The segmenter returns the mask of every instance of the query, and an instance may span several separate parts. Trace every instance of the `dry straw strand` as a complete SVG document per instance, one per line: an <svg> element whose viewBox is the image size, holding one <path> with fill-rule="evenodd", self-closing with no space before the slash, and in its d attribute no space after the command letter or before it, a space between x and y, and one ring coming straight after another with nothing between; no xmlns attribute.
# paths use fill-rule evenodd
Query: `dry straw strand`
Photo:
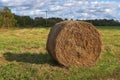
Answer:
<svg viewBox="0 0 120 80"><path fill-rule="evenodd" d="M63 21L56 24L56 25L52 27L48 36L47 45L46 43L46 48L49 54L59 63L67 67L74 66L90 66L96 63L97 60L101 52L102 43L100 35L96 28L90 23L81 21Z"/></svg>

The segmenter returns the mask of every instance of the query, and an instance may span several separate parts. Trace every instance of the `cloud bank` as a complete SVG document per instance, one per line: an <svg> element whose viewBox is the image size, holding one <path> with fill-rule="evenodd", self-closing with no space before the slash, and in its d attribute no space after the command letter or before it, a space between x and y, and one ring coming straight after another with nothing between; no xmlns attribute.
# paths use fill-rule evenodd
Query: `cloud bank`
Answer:
<svg viewBox="0 0 120 80"><path fill-rule="evenodd" d="M45 12L43 11L48 11L48 17L58 17L72 19L70 18L75 19L104 19L104 18L108 19L112 19L119 20L120 22L120 1L118 0L113 0L115 1L111 0L27 0L29 1L25 0L0 0L0 7L4 7L5 6L9 7L12 11L14 13L20 15L28 15L32 17L45 17Z"/></svg>

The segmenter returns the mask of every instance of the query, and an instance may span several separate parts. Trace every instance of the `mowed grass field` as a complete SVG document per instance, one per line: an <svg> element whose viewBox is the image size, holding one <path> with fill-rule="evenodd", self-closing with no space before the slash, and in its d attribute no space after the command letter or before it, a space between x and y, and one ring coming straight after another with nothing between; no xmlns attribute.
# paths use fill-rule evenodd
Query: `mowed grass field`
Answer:
<svg viewBox="0 0 120 80"><path fill-rule="evenodd" d="M50 30L50 28L34 28L14 29L1 29L0 32L0 80L120 80L120 27L113 27L115 26L110 27L105 26L103 27L97 27L100 33L101 33L103 44L103 49L101 55L99 59L95 65L90 67L84 68L81 67L79 68L72 67L68 69L64 67L61 66L55 62L47 52L46 49L46 43L48 34Z"/></svg>

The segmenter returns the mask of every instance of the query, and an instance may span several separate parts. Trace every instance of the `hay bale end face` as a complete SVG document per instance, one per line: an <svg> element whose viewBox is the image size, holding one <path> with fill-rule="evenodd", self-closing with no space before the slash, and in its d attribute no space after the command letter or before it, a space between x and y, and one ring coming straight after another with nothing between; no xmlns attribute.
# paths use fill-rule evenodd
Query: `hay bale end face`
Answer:
<svg viewBox="0 0 120 80"><path fill-rule="evenodd" d="M90 66L94 64L98 58L101 52L101 48L102 44L99 32L97 30L91 23L80 21L64 21L59 23L58 23L53 27L52 28L48 36L47 44L46 47L49 54L59 63L67 67L74 66Z"/></svg>

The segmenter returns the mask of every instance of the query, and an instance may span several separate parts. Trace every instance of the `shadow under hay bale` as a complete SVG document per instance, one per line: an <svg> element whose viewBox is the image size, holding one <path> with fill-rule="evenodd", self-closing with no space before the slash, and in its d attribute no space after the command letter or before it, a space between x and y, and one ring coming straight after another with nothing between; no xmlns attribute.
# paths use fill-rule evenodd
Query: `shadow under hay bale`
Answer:
<svg viewBox="0 0 120 80"><path fill-rule="evenodd" d="M50 54L44 53L37 54L35 53L30 54L32 53L19 53L21 54L8 52L6 53L4 53L4 58L8 61L12 61L21 62L35 64L49 64L53 66L57 65L57 63L48 55Z"/></svg>
<svg viewBox="0 0 120 80"><path fill-rule="evenodd" d="M90 23L81 21L65 21L58 23L53 27L52 28L48 36L47 45L46 43L46 48L49 54L59 63L67 67L74 66L90 66L94 64L98 58L101 52L101 48L102 44L100 35L96 28Z"/></svg>

